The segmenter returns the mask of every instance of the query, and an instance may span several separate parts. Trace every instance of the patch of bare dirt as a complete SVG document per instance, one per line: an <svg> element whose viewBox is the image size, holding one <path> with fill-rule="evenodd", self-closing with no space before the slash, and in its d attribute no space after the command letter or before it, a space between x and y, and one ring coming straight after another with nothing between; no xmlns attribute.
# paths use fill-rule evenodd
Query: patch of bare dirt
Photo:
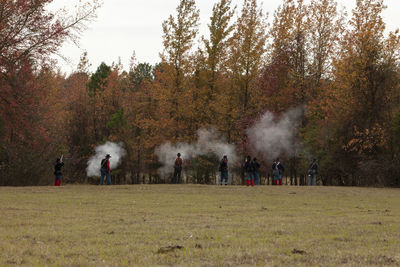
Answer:
<svg viewBox="0 0 400 267"><path fill-rule="evenodd" d="M176 250L180 250L184 248L184 247L180 245L176 245L174 246L170 246L158 248L160 249L156 253L163 254L175 251Z"/></svg>
<svg viewBox="0 0 400 267"><path fill-rule="evenodd" d="M292 250L291 253L294 254L298 254L302 255L307 254L307 252L303 250L297 249L296 248Z"/></svg>

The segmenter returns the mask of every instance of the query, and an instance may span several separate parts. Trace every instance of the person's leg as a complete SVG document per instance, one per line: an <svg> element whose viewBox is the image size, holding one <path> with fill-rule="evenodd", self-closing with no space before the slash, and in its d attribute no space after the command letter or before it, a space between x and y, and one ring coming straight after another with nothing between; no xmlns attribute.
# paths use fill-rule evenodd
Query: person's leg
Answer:
<svg viewBox="0 0 400 267"><path fill-rule="evenodd" d="M181 170L180 168L178 175L178 182L180 185L182 181L181 180Z"/></svg>
<svg viewBox="0 0 400 267"><path fill-rule="evenodd" d="M251 173L251 186L254 186L254 173Z"/></svg>
<svg viewBox="0 0 400 267"><path fill-rule="evenodd" d="M223 171L221 171L220 174L220 185L226 184L227 182L227 172Z"/></svg>
<svg viewBox="0 0 400 267"><path fill-rule="evenodd" d="M279 181L279 173L276 171L274 171L273 174L273 185L278 185Z"/></svg>
<svg viewBox="0 0 400 267"><path fill-rule="evenodd" d="M228 172L224 172L225 180L225 185L228 185L228 178L229 180Z"/></svg>
<svg viewBox="0 0 400 267"><path fill-rule="evenodd" d="M307 177L307 185L310 186L312 185L312 176L310 173Z"/></svg>
<svg viewBox="0 0 400 267"><path fill-rule="evenodd" d="M224 173L224 172L221 171L220 174L220 180L219 184L222 185L223 183L224 175L223 177Z"/></svg>
<svg viewBox="0 0 400 267"><path fill-rule="evenodd" d="M57 186L57 175L55 178L54 186Z"/></svg>
<svg viewBox="0 0 400 267"><path fill-rule="evenodd" d="M106 175L107 181L107 185L111 185L111 177L109 172L107 172Z"/></svg>
<svg viewBox="0 0 400 267"><path fill-rule="evenodd" d="M260 176L258 172L256 172L255 175L255 183L256 185L260 185Z"/></svg>
<svg viewBox="0 0 400 267"><path fill-rule="evenodd" d="M101 172L101 176L100 181L100 185L103 185L105 173L102 169Z"/></svg>
<svg viewBox="0 0 400 267"><path fill-rule="evenodd" d="M176 184L177 174L177 170L175 167L174 172L173 179L172 180L172 184Z"/></svg>
<svg viewBox="0 0 400 267"><path fill-rule="evenodd" d="M313 176L312 185L315 186L316 186L316 176L318 175L314 174L311 176Z"/></svg>
<svg viewBox="0 0 400 267"><path fill-rule="evenodd" d="M279 185L282 185L282 175L280 173L279 178Z"/></svg>

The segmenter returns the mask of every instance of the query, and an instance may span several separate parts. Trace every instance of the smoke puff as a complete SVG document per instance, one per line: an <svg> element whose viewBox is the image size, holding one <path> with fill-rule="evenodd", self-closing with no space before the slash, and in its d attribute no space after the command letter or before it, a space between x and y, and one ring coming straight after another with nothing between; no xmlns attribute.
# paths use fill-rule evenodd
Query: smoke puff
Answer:
<svg viewBox="0 0 400 267"><path fill-rule="evenodd" d="M126 155L126 151L123 146L122 142L119 143L107 142L104 144L96 147L95 151L95 155L92 156L88 161L88 165L86 169L87 175L88 177L93 176L99 176L101 175L100 171L101 167L101 160L104 159L107 154L110 154L111 157L110 162L110 166L111 170L119 166L121 162L123 157Z"/></svg>
<svg viewBox="0 0 400 267"><path fill-rule="evenodd" d="M304 107L299 107L290 110L278 119L270 112L266 112L254 126L246 130L249 142L254 151L263 155L264 159L270 160L277 157L282 154L290 155L294 153L296 146L295 139L296 129L300 121L302 115L304 111Z"/></svg>
<svg viewBox="0 0 400 267"><path fill-rule="evenodd" d="M190 144L186 143L179 143L175 144L167 143L162 145L155 150L155 154L158 156L159 162L163 164L163 165L158 171L160 175L164 175L172 173L177 153L181 153L181 159L186 160L202 155L206 155L211 153L221 158L227 154L229 166L235 163L237 159L237 156L235 146L227 143L224 138L218 135L215 129L201 129L197 131L198 141Z"/></svg>

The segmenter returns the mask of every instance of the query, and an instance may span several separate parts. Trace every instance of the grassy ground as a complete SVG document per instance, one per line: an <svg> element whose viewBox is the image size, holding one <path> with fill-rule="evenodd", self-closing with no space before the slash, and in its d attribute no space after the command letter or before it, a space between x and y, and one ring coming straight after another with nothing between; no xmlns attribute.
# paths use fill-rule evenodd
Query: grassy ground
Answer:
<svg viewBox="0 0 400 267"><path fill-rule="evenodd" d="M133 186L65 186L60 188L48 187L0 188L0 266L8 265L113 266L166 266L247 266L335 266L339 265L356 266L400 266L400 189L343 188L335 187L278 187L264 186L255 188L190 185L137 185Z"/></svg>

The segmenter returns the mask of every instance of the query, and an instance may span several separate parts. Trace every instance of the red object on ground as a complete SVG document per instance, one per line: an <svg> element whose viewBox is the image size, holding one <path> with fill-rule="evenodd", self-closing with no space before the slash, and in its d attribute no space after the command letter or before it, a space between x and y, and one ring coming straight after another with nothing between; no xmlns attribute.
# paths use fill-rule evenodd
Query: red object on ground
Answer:
<svg viewBox="0 0 400 267"><path fill-rule="evenodd" d="M254 186L254 180L251 180L251 186Z"/></svg>
<svg viewBox="0 0 400 267"><path fill-rule="evenodd" d="M56 179L55 182L54 186L60 186L61 184L61 179Z"/></svg>
<svg viewBox="0 0 400 267"><path fill-rule="evenodd" d="M282 185L282 179L279 179L279 185Z"/></svg>
<svg viewBox="0 0 400 267"><path fill-rule="evenodd" d="M246 180L246 185L249 186L250 182L249 180Z"/></svg>

